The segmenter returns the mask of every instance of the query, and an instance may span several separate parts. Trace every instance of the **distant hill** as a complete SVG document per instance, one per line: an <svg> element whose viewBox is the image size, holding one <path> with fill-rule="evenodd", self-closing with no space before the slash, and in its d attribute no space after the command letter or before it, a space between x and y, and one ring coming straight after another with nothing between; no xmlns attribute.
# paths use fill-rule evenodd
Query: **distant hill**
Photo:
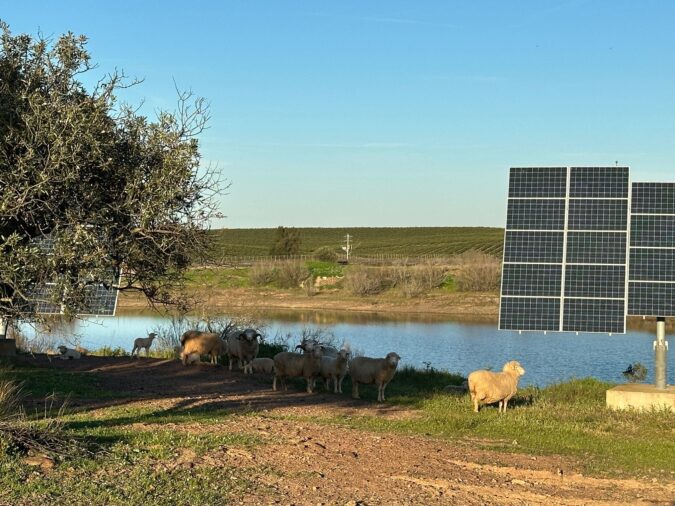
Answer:
<svg viewBox="0 0 675 506"><path fill-rule="evenodd" d="M453 255L470 249L474 249L501 257L504 230L500 228L478 227L417 227L395 228L355 228L298 228L301 239L301 254L309 254L323 246L328 246L338 251L348 233L352 236L353 254L358 256L393 255ZM217 257L240 256L267 256L274 239L276 228L265 228L261 229L217 229L209 232L212 237L213 252Z"/></svg>

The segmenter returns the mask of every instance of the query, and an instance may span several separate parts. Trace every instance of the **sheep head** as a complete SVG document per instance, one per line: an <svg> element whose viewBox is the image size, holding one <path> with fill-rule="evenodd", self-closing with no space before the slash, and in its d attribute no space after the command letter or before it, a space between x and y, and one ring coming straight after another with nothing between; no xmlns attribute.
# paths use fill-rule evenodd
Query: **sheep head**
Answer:
<svg viewBox="0 0 675 506"><path fill-rule="evenodd" d="M261 336L259 333L252 329L244 329L246 330L240 332L238 339L242 341L247 341L251 343L257 340Z"/></svg>
<svg viewBox="0 0 675 506"><path fill-rule="evenodd" d="M61 354L65 354L67 351L67 347L62 345L61 345L57 347L57 348Z"/></svg>
<svg viewBox="0 0 675 506"><path fill-rule="evenodd" d="M153 332L152 332L148 334L148 338L152 341L153 340L157 337L157 334Z"/></svg>
<svg viewBox="0 0 675 506"><path fill-rule="evenodd" d="M508 372L513 374L518 377L525 375L525 370L518 361L510 361L505 364L502 370L504 372Z"/></svg>
<svg viewBox="0 0 675 506"><path fill-rule="evenodd" d="M394 352L389 352L385 358L387 362L391 367L396 368L400 360L400 356L396 353Z"/></svg>

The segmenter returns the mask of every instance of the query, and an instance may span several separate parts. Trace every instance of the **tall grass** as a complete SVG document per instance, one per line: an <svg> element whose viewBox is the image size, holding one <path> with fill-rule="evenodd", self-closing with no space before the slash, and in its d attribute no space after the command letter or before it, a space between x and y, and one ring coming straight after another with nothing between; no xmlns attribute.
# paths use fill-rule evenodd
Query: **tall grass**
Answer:
<svg viewBox="0 0 675 506"><path fill-rule="evenodd" d="M362 296L376 295L381 293L395 284L391 268L385 267L352 266L346 272L344 278L343 285L347 291L355 295Z"/></svg>
<svg viewBox="0 0 675 506"><path fill-rule="evenodd" d="M456 288L461 291L493 291L499 289L501 280L501 263L496 257L477 251L470 251L454 257L453 262L459 267L453 276Z"/></svg>

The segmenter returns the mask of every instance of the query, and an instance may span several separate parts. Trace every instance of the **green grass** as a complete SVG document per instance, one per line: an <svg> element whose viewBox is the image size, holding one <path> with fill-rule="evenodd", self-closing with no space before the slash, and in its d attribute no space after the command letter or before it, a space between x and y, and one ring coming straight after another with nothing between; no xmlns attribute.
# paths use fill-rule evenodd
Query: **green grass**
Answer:
<svg viewBox="0 0 675 506"><path fill-rule="evenodd" d="M333 262L321 261L317 261L314 260L310 261L306 261L306 266L314 278L322 276L329 277L339 277L344 275L344 269L342 265Z"/></svg>
<svg viewBox="0 0 675 506"><path fill-rule="evenodd" d="M339 252L339 247L343 244L345 235L349 233L353 238L353 254L358 256L393 255L415 256L424 255L451 255L474 249L500 257L503 244L503 229L483 227L410 227L406 228L298 228L301 241L299 254L309 254L323 246L327 246ZM263 229L217 229L210 232L210 240L213 245L212 254L218 259L233 256L267 256L274 239L276 228Z"/></svg>

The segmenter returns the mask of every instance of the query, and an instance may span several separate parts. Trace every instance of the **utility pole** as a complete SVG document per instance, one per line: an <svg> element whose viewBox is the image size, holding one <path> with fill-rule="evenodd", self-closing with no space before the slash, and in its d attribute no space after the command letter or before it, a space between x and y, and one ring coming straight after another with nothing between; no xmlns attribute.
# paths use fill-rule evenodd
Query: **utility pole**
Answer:
<svg viewBox="0 0 675 506"><path fill-rule="evenodd" d="M352 248L351 241L350 243L351 238L350 234L346 234L345 239L347 244L341 247L344 252L345 250L346 256L347 263L349 261L350 253Z"/></svg>

